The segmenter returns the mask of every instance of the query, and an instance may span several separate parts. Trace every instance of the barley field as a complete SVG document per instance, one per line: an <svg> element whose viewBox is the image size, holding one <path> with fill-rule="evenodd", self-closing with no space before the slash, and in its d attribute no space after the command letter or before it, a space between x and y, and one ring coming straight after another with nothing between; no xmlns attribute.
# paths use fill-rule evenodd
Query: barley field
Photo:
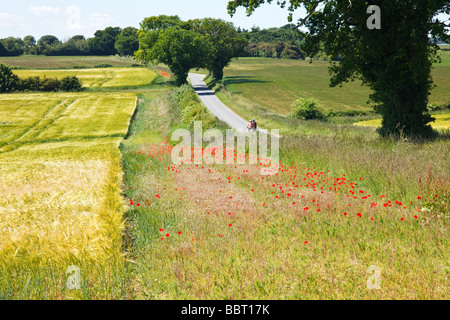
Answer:
<svg viewBox="0 0 450 320"><path fill-rule="evenodd" d="M446 130L450 129L450 114L438 114L436 115L432 115L437 119L435 121L431 123L431 125L434 129L441 130ZM380 127L381 125L381 119L376 119L372 120L362 121L354 123L354 125L359 126L376 127Z"/></svg>
<svg viewBox="0 0 450 320"><path fill-rule="evenodd" d="M83 83L83 87L94 88L108 88L131 87L136 87L150 84L157 77L156 73L146 68L99 68L95 69L80 69L58 70L14 70L15 74L22 78L40 76L38 77L57 78L59 79L68 76L77 76Z"/></svg>
<svg viewBox="0 0 450 320"><path fill-rule="evenodd" d="M66 287L64 282L66 269L72 265L79 266L92 282L100 281L100 275L108 275L108 265L121 263L121 237L124 207L120 196L122 175L118 146L126 134L136 105L136 95L131 93L49 93L43 94L6 94L0 96L0 270L0 297L5 298L61 298ZM99 279L92 278L96 274Z"/></svg>

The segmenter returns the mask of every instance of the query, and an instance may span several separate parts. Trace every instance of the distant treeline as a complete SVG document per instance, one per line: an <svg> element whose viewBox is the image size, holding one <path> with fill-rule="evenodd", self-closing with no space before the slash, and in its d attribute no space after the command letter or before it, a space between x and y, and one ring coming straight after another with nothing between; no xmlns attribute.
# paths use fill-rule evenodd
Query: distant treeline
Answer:
<svg viewBox="0 0 450 320"><path fill-rule="evenodd" d="M254 27L250 30L242 29L238 28L237 31L243 35L248 39L249 43L247 47L245 56L254 57L279 58L296 59L305 59L305 55L300 48L302 41L302 39L297 32L293 29L293 25L289 24L279 28L260 29L259 27Z"/></svg>
<svg viewBox="0 0 450 320"><path fill-rule="evenodd" d="M76 35L66 41L62 41L52 35L46 35L37 40L33 36L29 35L22 39L11 37L0 40L0 56L19 56L25 54L36 55L59 56L100 55L110 55L133 56L135 51L139 49L138 29L132 27L128 27L123 29L119 27L109 27L103 30L98 30L95 34L93 38L86 38L82 35ZM249 43L242 56L249 57L283 58L286 59L305 59L305 54L301 49L302 39L296 30L294 30L292 24L288 24L282 27L278 28L261 29L256 26L249 30L237 28L237 32L243 35L248 39ZM325 59L329 59L324 53L314 58Z"/></svg>
<svg viewBox="0 0 450 320"><path fill-rule="evenodd" d="M118 54L122 56L132 56L139 47L138 37L136 28L130 27L123 29L119 27L109 27L103 30L98 30L95 34L93 38L86 39L83 35L77 35L64 42L52 35L46 35L37 40L31 35L25 37L24 39L11 37L0 40L0 56L19 56L24 54L37 55L58 56L93 55L113 55Z"/></svg>

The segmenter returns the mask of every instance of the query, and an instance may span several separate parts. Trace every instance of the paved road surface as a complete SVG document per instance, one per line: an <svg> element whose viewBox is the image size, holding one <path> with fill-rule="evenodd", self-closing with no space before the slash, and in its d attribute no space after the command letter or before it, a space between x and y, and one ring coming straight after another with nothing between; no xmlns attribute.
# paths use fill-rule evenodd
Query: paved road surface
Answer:
<svg viewBox="0 0 450 320"><path fill-rule="evenodd" d="M192 85L202 101L205 105L216 117L230 125L230 127L242 132L246 131L248 120L245 120L239 116L225 105L215 96L214 91L210 90L202 79L206 76L204 75L192 73L188 75Z"/></svg>

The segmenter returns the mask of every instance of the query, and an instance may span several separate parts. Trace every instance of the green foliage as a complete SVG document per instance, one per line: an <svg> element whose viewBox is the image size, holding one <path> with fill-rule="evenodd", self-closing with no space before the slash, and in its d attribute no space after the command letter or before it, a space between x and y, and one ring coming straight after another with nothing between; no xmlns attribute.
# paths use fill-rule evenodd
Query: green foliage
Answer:
<svg viewBox="0 0 450 320"><path fill-rule="evenodd" d="M368 5L366 1L352 1L351 5L346 1L332 1L289 0L277 3L283 7L287 5L290 12L288 19L292 20L292 12L303 6L309 14L300 23L310 31L305 36L303 47L308 56L312 57L324 49L329 56L338 56L342 59L339 64L335 63L331 66L331 87L359 78L374 91L370 99L379 105L375 109L383 115L382 126L379 131L380 135L398 137L400 133L413 137L431 137L435 135L429 123L434 120L427 111L427 104L432 86L431 66L436 57L438 47L435 40L449 41L450 37L444 23L435 18L440 13L450 14L450 3L446 0L421 0L412 2L408 0L395 1L381 0L376 3L382 9L381 20L381 29L368 29L367 22L369 16L366 12ZM235 0L228 3L229 14L234 14L239 6L247 8L248 15L261 5L271 0Z"/></svg>
<svg viewBox="0 0 450 320"><path fill-rule="evenodd" d="M61 90L63 91L74 92L78 92L83 90L82 85L83 85L81 80L78 77L74 76L67 76L61 79Z"/></svg>
<svg viewBox="0 0 450 320"><path fill-rule="evenodd" d="M197 121L201 121L204 130L215 128L216 120L215 118L207 109L201 102L198 96L193 88L189 85L185 84L176 89L173 94L173 98L177 103L181 110L181 121L190 128L193 128L194 122Z"/></svg>
<svg viewBox="0 0 450 320"><path fill-rule="evenodd" d="M10 92L15 90L17 86L19 78L13 73L11 68L7 65L3 64L0 63L0 93Z"/></svg>
<svg viewBox="0 0 450 320"><path fill-rule="evenodd" d="M186 23L190 24L191 29L200 34L206 36L211 45L212 51L211 59L208 62L206 67L213 75L216 79L221 80L223 77L223 69L228 66L232 58L244 55L243 54L248 42L244 36L238 33L232 23L218 19L209 18L190 20Z"/></svg>
<svg viewBox="0 0 450 320"><path fill-rule="evenodd" d="M24 49L26 54L30 54L34 53L34 50L36 46L36 40L33 36L29 35L27 36L25 36L23 40L24 44Z"/></svg>
<svg viewBox="0 0 450 320"><path fill-rule="evenodd" d="M307 120L314 119L320 119L324 118L324 116L320 109L321 106L319 101L313 98L298 98L292 105L293 109L290 116L297 119Z"/></svg>
<svg viewBox="0 0 450 320"><path fill-rule="evenodd" d="M42 78L36 76L24 78L19 80L19 83L17 89L19 91L33 91L52 92L56 92L61 90L61 81L55 78L45 78L47 77Z"/></svg>
<svg viewBox="0 0 450 320"><path fill-rule="evenodd" d="M207 68L218 80L223 78L223 69L230 64L232 58L242 55L247 44L245 37L237 32L232 23L210 18L190 20L186 22L181 21L178 16L161 16L145 18L141 25L139 33L139 49L135 55L136 59L145 63L156 61L166 63L175 75L177 85L185 84L188 71L193 68Z"/></svg>
<svg viewBox="0 0 450 320"><path fill-rule="evenodd" d="M136 60L146 63L151 62L160 62L166 64L175 75L175 85L180 86L186 83L189 70L193 68L199 68L206 67L211 58L212 47L206 36L197 33L191 30L183 29L187 25L179 21L177 16L170 17L164 16L146 18L141 24L142 30L139 31L139 49L135 54Z"/></svg>
<svg viewBox="0 0 450 320"><path fill-rule="evenodd" d="M301 51L300 46L303 38L293 29L294 25L292 24L288 24L280 28L276 28L262 29L255 27L250 30L238 30L239 33L249 40L249 44L245 50L243 56L252 57L279 58L288 59L305 59L305 54Z"/></svg>
<svg viewBox="0 0 450 320"><path fill-rule="evenodd" d="M133 56L135 51L139 50L139 41L137 33L138 29L132 27L128 27L123 29L117 37L115 44L115 48L120 56Z"/></svg>
<svg viewBox="0 0 450 320"><path fill-rule="evenodd" d="M116 40L122 30L120 27L108 27L103 30L97 30L94 35L94 38L89 39L88 43L91 54L102 55L113 55L118 53L115 47Z"/></svg>
<svg viewBox="0 0 450 320"><path fill-rule="evenodd" d="M60 80L56 78L49 78L45 77L41 78L38 76L33 76L24 78L20 78L13 74L14 78L14 84L9 91L29 91L52 92L64 91L69 92L78 92L83 90L82 86L82 82L75 76L69 76L65 77ZM0 67L1 70L1 64Z"/></svg>
<svg viewBox="0 0 450 320"><path fill-rule="evenodd" d="M101 63L103 64L98 64L93 67L95 68L109 68L113 67L113 65L106 63Z"/></svg>
<svg viewBox="0 0 450 320"><path fill-rule="evenodd" d="M173 95L174 99L182 110L186 108L192 102L200 102L200 100L194 89L190 85L186 84L184 84L175 90Z"/></svg>
<svg viewBox="0 0 450 320"><path fill-rule="evenodd" d="M4 39L0 39L0 56L19 56L23 54L24 53L25 45L24 41L20 38L10 37Z"/></svg>

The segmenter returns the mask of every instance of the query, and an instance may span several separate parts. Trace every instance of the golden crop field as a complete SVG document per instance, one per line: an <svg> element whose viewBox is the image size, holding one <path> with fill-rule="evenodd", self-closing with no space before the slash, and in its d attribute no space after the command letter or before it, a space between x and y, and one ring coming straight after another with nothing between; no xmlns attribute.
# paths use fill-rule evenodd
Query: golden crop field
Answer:
<svg viewBox="0 0 450 320"><path fill-rule="evenodd" d="M71 265L86 266L105 263L121 257L120 249L124 207L121 198L122 173L118 146L127 132L131 117L136 107L136 95L131 93L47 93L43 94L5 94L0 97L0 271L7 281L13 282L17 272L25 267L41 271L49 266L63 272ZM23 290L24 284L16 284ZM54 294L60 290L55 288Z"/></svg>
<svg viewBox="0 0 450 320"><path fill-rule="evenodd" d="M434 122L430 123L433 128L439 130L446 130L450 129L450 114L438 114L432 116L437 119ZM354 123L354 125L361 126L376 127L380 127L381 125L381 119L376 119L372 120L364 121Z"/></svg>
<svg viewBox="0 0 450 320"><path fill-rule="evenodd" d="M102 87L105 88L130 87L148 85L157 77L156 73L146 68L94 68L92 69L81 69L59 70L14 70L15 74L22 78L35 76L60 79L67 76L77 76L83 83L83 87L98 88Z"/></svg>

